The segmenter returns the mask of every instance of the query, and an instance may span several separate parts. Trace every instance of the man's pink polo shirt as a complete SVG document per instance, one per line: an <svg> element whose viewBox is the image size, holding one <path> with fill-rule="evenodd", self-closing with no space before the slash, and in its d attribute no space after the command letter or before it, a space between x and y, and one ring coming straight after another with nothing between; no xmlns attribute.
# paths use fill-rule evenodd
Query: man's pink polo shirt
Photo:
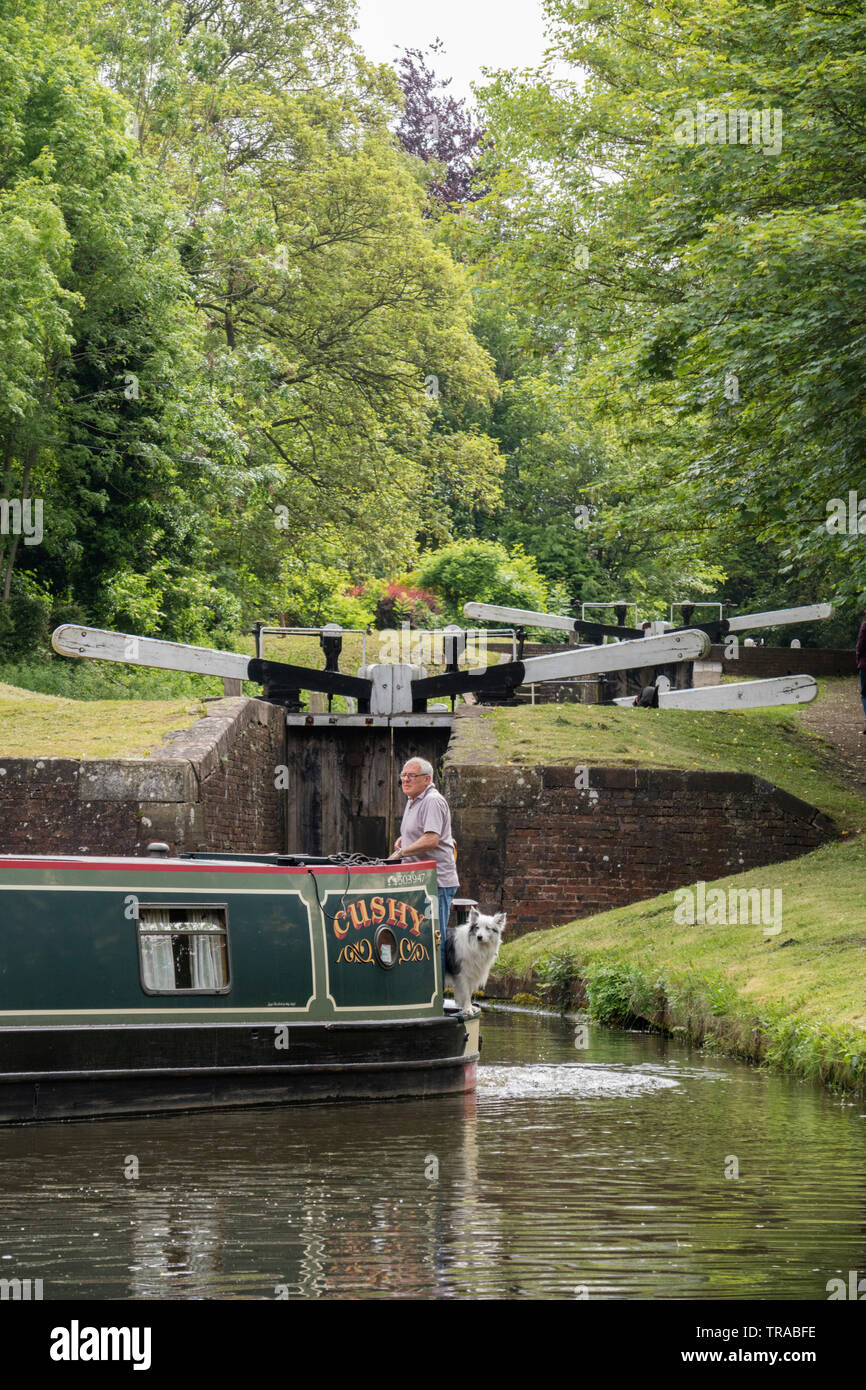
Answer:
<svg viewBox="0 0 866 1390"><path fill-rule="evenodd" d="M454 857L454 841L452 837L450 812L446 800L431 783L418 797L408 800L402 817L400 835L402 844L412 844L425 833L433 832L439 835L439 843L432 849L420 852L406 858L405 863L414 859L433 859L436 864L438 888L459 887L459 882Z"/></svg>

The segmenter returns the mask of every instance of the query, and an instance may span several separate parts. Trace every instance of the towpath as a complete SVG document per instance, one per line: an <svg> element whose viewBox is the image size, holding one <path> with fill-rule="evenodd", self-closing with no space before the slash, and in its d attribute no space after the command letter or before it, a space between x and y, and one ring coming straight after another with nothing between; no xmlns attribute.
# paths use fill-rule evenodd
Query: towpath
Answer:
<svg viewBox="0 0 866 1390"><path fill-rule="evenodd" d="M852 671L851 678L822 681L820 694L814 702L798 709L805 726L825 739L833 750L829 764L842 782L861 795L866 796L866 736L863 732L866 723L860 701L857 675Z"/></svg>

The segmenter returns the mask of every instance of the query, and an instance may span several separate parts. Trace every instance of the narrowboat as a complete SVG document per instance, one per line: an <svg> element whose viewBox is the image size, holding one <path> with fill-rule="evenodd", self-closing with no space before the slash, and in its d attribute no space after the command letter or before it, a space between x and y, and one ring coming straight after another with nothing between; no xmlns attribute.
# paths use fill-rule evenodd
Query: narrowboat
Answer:
<svg viewBox="0 0 866 1390"><path fill-rule="evenodd" d="M148 857L0 857L0 1124L204 1108L444 1095L474 1089L479 1045L479 1010L462 1013L443 998L436 876L432 861L401 865L272 854L192 853L170 859L165 846L153 846Z"/></svg>

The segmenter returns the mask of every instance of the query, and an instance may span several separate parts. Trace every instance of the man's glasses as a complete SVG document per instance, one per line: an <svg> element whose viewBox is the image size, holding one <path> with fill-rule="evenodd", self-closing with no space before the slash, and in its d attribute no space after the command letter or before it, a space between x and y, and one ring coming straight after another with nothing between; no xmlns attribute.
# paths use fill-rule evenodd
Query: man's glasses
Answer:
<svg viewBox="0 0 866 1390"><path fill-rule="evenodd" d="M401 773L400 780L412 780L424 777L428 774L411 774Z"/></svg>

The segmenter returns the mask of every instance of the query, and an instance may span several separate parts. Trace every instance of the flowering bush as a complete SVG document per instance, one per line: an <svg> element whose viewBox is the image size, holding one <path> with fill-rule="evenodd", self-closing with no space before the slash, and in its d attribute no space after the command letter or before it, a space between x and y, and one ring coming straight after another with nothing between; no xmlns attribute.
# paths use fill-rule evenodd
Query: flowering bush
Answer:
<svg viewBox="0 0 866 1390"><path fill-rule="evenodd" d="M428 628L437 626L441 611L439 601L431 591L407 586L397 581L387 583L376 608L375 625L380 630L398 627L404 622L408 622L414 627Z"/></svg>

